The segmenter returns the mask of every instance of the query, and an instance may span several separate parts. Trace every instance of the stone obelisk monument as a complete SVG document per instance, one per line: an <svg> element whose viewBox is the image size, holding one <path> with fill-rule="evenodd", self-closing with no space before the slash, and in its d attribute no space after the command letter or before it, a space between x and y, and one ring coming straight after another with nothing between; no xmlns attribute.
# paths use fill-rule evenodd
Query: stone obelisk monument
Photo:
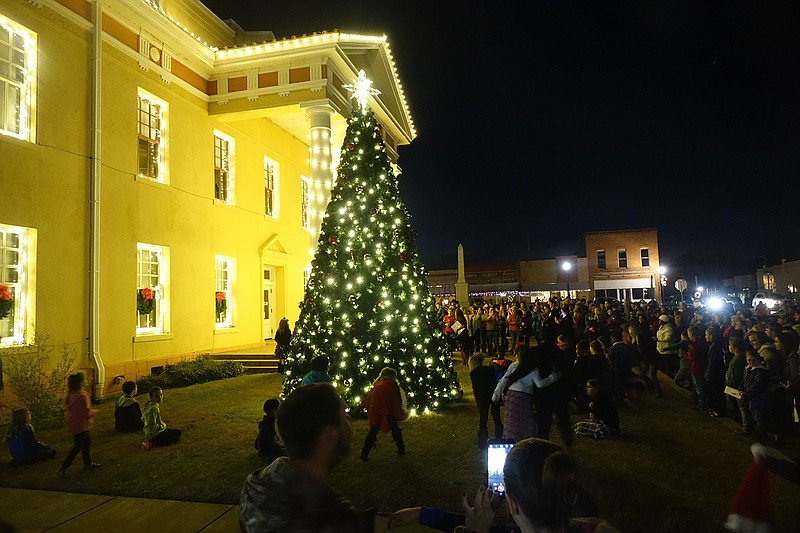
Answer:
<svg viewBox="0 0 800 533"><path fill-rule="evenodd" d="M459 243L458 250L458 277L455 286L456 299L460 304L462 306L469 306L468 287L465 277L464 257L463 246Z"/></svg>

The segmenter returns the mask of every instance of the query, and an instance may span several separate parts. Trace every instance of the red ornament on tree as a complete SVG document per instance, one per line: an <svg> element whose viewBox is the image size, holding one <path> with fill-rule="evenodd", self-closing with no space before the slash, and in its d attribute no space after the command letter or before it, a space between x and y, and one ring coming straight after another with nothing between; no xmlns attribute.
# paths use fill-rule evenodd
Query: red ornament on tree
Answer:
<svg viewBox="0 0 800 533"><path fill-rule="evenodd" d="M355 144L353 143L348 143L346 147L347 150L350 151L354 150L355 146Z"/></svg>
<svg viewBox="0 0 800 533"><path fill-rule="evenodd" d="M404 254L401 252L397 254L397 256L402 262L404 259Z"/></svg>
<svg viewBox="0 0 800 533"><path fill-rule="evenodd" d="M306 306L311 306L313 302L312 299L307 299L305 303L306 303Z"/></svg>
<svg viewBox="0 0 800 533"><path fill-rule="evenodd" d="M335 235L329 235L328 240L329 243L331 244L335 244L337 241L337 239Z"/></svg>
<svg viewBox="0 0 800 533"><path fill-rule="evenodd" d="M374 129L376 133L380 133L382 130L382 126L380 123L376 123L375 127Z"/></svg>
<svg viewBox="0 0 800 533"><path fill-rule="evenodd" d="M377 215L377 209L373 208L370 211L371 216L374 217Z"/></svg>

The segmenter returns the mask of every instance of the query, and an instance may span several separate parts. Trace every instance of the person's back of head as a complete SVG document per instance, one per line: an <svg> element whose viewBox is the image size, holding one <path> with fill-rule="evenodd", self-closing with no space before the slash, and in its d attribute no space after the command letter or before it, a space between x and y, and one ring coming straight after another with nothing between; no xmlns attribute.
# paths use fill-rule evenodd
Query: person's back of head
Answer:
<svg viewBox="0 0 800 533"><path fill-rule="evenodd" d="M11 416L11 422L7 431L7 436L18 434L29 425L29 419L28 410L24 408L13 409Z"/></svg>
<svg viewBox="0 0 800 533"><path fill-rule="evenodd" d="M265 414L274 414L277 409L278 409L280 405L280 401L274 398L270 398L264 402L263 406L263 410Z"/></svg>
<svg viewBox="0 0 800 533"><path fill-rule="evenodd" d="M484 356L476 353L472 355L469 359L469 367L470 371L474 370L479 367L483 366Z"/></svg>
<svg viewBox="0 0 800 533"><path fill-rule="evenodd" d="M67 380L67 384L69 392L76 392L80 390L83 386L85 379L84 375L80 372L69 375Z"/></svg>
<svg viewBox="0 0 800 533"><path fill-rule="evenodd" d="M390 367L386 367L381 370L379 375L379 379L388 379L397 380L397 374L396 370Z"/></svg>
<svg viewBox="0 0 800 533"><path fill-rule="evenodd" d="M130 396L136 391L137 387L136 382L132 381L125 381L122 386L122 390L124 394Z"/></svg>
<svg viewBox="0 0 800 533"><path fill-rule="evenodd" d="M317 356L312 359L311 364L311 371L327 372L329 367L330 362L328 356Z"/></svg>
<svg viewBox="0 0 800 533"><path fill-rule="evenodd" d="M520 441L514 446L507 456L503 473L509 508L515 521L525 532L530 528L537 530L544 528L556 531L565 530L578 499L580 487L578 479L577 467L572 458L562 451L560 447L546 440L531 438Z"/></svg>
<svg viewBox="0 0 800 533"><path fill-rule="evenodd" d="M277 423L278 429L283 439L288 457L295 460L309 458L313 452L319 437L327 426L339 424L341 414L342 402L333 387L326 383L319 383L298 388L288 395L277 411Z"/></svg>

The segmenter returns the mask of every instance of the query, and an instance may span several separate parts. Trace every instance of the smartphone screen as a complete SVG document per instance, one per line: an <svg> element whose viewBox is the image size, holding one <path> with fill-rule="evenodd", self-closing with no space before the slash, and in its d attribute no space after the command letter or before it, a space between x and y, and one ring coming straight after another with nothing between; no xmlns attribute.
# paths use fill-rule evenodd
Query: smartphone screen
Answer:
<svg viewBox="0 0 800 533"><path fill-rule="evenodd" d="M508 454L514 444L510 441L489 441L487 448L487 486L501 496L505 496L505 486L503 478L503 470L507 454Z"/></svg>

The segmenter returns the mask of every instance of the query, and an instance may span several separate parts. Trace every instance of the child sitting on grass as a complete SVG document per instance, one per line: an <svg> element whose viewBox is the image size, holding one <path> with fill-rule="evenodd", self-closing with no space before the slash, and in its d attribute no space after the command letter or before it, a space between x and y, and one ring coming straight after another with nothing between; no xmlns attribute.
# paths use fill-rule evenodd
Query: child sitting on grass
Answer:
<svg viewBox="0 0 800 533"><path fill-rule="evenodd" d="M134 397L137 392L137 384L133 381L125 381L122 386L123 395L119 397L116 403L114 414L115 418L115 430L119 432L137 432L143 430L142 413L139 404Z"/></svg>
<svg viewBox="0 0 800 533"><path fill-rule="evenodd" d="M265 401L263 408L265 415L258 425L259 431L255 441L254 446L258 452L259 457L270 462L274 461L278 457L285 456L286 453L278 438L275 428L277 410L280 405L279 400L273 398Z"/></svg>
<svg viewBox="0 0 800 533"><path fill-rule="evenodd" d="M28 464L39 461L55 457L56 451L50 446L42 443L38 441L35 435L33 426L31 425L30 414L28 410L24 408L12 410L11 423L5 436L6 441L10 452L12 465L17 465Z"/></svg>
<svg viewBox="0 0 800 533"><path fill-rule="evenodd" d="M618 434L619 430L619 415L612 396L602 388L602 382L598 379L589 379L586 386L586 390L590 400L589 407L589 419L576 423L574 427L575 434L579 436L598 438L603 438Z"/></svg>
<svg viewBox="0 0 800 533"><path fill-rule="evenodd" d="M73 437L74 441L73 446L66 456L61 466L57 471L57 475L62 476L67 475L67 470L79 452L82 456L85 470L95 469L101 465L92 462L91 455L91 442L89 431L95 411L92 407L90 397L83 389L85 382L85 377L83 373L79 372L69 376L67 380L68 392L63 401L63 405L66 415L66 429Z"/></svg>
<svg viewBox="0 0 800 533"><path fill-rule="evenodd" d="M143 431L144 429L145 440L142 444L142 448L146 451L153 447L170 445L179 442L181 435L181 430L175 429L168 429L165 422L162 421L160 413L160 404L163 399L163 390L159 387L154 387L149 391L150 399L145 405L142 418L144 424Z"/></svg>

